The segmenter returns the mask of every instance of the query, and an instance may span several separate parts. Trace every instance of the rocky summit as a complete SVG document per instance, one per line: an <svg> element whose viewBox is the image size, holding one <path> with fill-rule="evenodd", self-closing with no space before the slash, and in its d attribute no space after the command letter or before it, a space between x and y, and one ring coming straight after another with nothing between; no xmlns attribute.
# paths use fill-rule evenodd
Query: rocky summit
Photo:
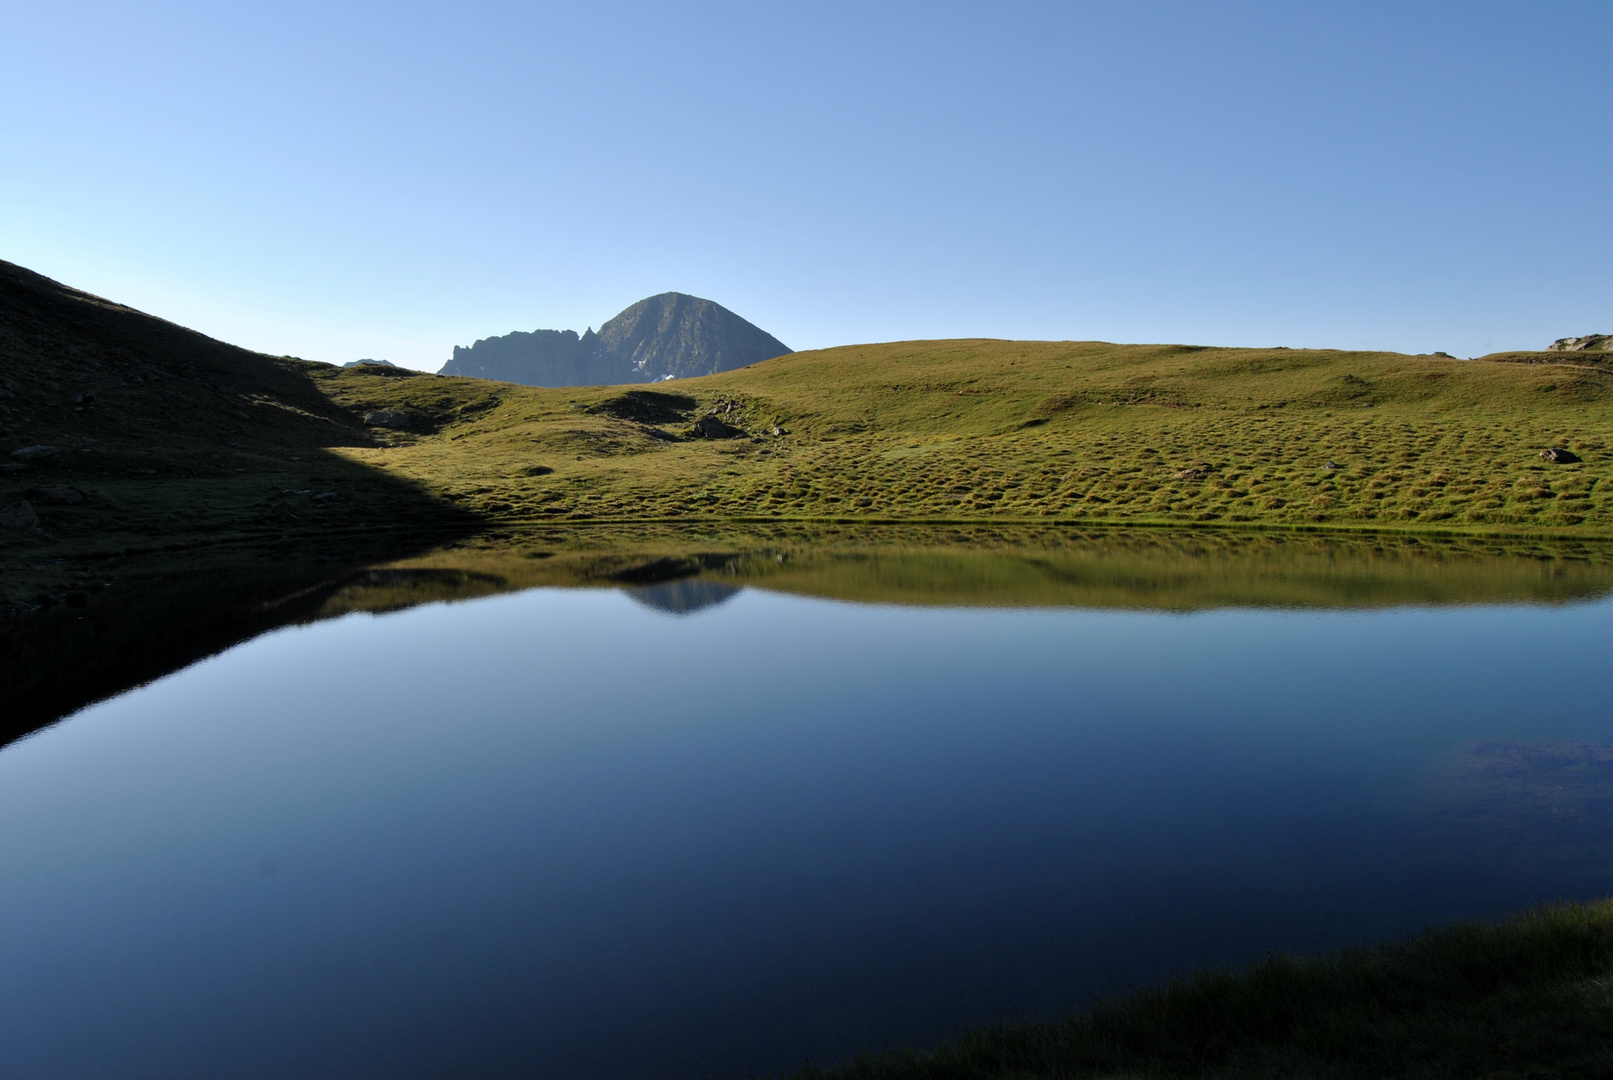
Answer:
<svg viewBox="0 0 1613 1080"><path fill-rule="evenodd" d="M1579 337L1559 338L1545 350L1555 352L1574 351L1613 351L1613 335L1601 334L1591 334Z"/></svg>
<svg viewBox="0 0 1613 1080"><path fill-rule="evenodd" d="M478 340L470 347L457 347L442 373L546 387L626 384L715 374L787 354L793 351L769 334L713 301L670 291L637 302L602 325L596 334L591 328L581 335L571 330L534 330Z"/></svg>

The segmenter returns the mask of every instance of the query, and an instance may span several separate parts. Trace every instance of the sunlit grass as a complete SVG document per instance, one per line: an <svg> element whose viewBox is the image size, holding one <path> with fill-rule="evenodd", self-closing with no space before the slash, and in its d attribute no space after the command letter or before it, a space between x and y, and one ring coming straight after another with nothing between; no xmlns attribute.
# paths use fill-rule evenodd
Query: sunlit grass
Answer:
<svg viewBox="0 0 1613 1080"><path fill-rule="evenodd" d="M854 347L795 354L740 371L667 385L688 399L680 420L652 425L664 433L688 435L688 421L721 403L725 419L754 439L668 441L608 407L621 388L540 389L444 378L395 379L331 371L321 379L336 400L355 409L402 405L429 419L431 432L399 436L389 448L345 452L421 482L476 513L513 520L710 517L1157 522L1613 533L1610 373L1594 362L1465 361L1394 354L988 341L937 341ZM1565 465L1541 461L1541 449L1571 448L1583 461Z"/></svg>

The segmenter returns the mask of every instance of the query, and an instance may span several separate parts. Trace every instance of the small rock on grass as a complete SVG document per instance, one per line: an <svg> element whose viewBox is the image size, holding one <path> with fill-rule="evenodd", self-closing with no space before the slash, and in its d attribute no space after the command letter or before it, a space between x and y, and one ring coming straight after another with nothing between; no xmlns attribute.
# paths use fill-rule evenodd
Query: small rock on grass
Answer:
<svg viewBox="0 0 1613 1080"><path fill-rule="evenodd" d="M400 430L409 428L413 422L412 414L404 410L386 409L372 411L365 414L362 420L366 426L379 427Z"/></svg>
<svg viewBox="0 0 1613 1080"><path fill-rule="evenodd" d="M44 460L58 455L59 451L55 446L35 445L13 451L10 456L15 461L26 463Z"/></svg>
<svg viewBox="0 0 1613 1080"><path fill-rule="evenodd" d="M39 519L31 504L25 500L0 508L0 527L22 529L36 531L40 528Z"/></svg>
<svg viewBox="0 0 1613 1080"><path fill-rule="evenodd" d="M1581 457L1564 448L1550 448L1540 451L1538 456L1543 460L1550 462L1564 464L1581 462Z"/></svg>

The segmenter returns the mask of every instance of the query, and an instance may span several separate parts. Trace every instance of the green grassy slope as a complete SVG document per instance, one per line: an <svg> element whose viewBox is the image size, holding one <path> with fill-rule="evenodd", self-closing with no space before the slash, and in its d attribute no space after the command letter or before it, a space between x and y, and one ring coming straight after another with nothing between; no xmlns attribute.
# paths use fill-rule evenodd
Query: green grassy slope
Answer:
<svg viewBox="0 0 1613 1080"><path fill-rule="evenodd" d="M616 388L546 390L427 376L394 380L335 370L318 376L331 398L357 412L383 407L413 409L424 429L374 449L343 449L350 459L408 478L486 519L723 518L1093 521L1470 528L1613 535L1613 499L1605 482L1613 471L1613 363L1576 354L1520 354L1469 361L1395 354L971 340L857 346L796 354L717 376L663 384L659 401ZM752 438L668 440L711 409ZM1548 464L1537 453L1554 445L1576 451L1579 464Z"/></svg>
<svg viewBox="0 0 1613 1080"><path fill-rule="evenodd" d="M557 521L899 521L1224 524L1474 530L1613 537L1613 500L1605 483L1613 466L1613 355L1517 354L1472 361L1392 354L977 340L894 343L799 353L724 374L642 388L540 388L406 372L345 369L250 353L0 263L0 508L28 498L43 533L0 527L0 558L41 551L82 555L232 543L329 552L356 538L396 558L427 533ZM691 423L714 410L744 438L693 439ZM23 463L4 455L40 443L58 448L55 458ZM1551 445L1574 450L1582 462L1550 464L1536 455ZM29 492L70 486L86 497L70 505ZM372 423L381 409L406 413L404 429Z"/></svg>

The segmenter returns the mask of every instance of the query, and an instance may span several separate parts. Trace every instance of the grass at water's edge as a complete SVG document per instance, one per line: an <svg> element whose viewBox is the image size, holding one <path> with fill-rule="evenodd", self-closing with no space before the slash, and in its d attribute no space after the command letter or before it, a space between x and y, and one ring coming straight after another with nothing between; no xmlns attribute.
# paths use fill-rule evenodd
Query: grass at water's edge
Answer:
<svg viewBox="0 0 1613 1080"><path fill-rule="evenodd" d="M791 1075L792 1080L960 1080L1017 1077L1212 1077L1420 1078L1605 1077L1613 1074L1613 901L1545 907L1495 924L1459 923L1435 929L1407 941L1307 958L1277 956L1238 972L1214 971L1118 997L1055 1021L1000 1024L972 1030L931 1050L872 1053L829 1068L806 1066Z"/></svg>

